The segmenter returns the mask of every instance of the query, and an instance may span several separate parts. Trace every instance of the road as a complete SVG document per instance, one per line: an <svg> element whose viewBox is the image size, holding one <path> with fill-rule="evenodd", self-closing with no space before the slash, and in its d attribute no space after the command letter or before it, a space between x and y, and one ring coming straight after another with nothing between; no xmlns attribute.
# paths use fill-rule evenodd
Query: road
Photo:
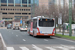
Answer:
<svg viewBox="0 0 75 50"><path fill-rule="evenodd" d="M1 33L3 38L6 45L7 50L75 50L75 41L68 40L60 38L53 37L49 38L45 37L38 37L28 36L30 35L26 32L20 32L19 30L5 29L0 29L0 33Z"/></svg>

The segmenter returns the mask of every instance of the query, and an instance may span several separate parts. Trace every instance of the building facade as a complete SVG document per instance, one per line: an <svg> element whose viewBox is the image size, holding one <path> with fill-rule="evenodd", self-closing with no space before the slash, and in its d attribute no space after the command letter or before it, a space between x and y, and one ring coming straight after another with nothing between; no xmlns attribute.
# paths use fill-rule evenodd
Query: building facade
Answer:
<svg viewBox="0 0 75 50"><path fill-rule="evenodd" d="M26 21L26 20L31 18L31 4L33 4L33 0L0 0L0 20L3 20L4 18L6 24L8 21L8 23L13 21L15 19L21 19L21 18Z"/></svg>
<svg viewBox="0 0 75 50"><path fill-rule="evenodd" d="M44 6L48 8L49 4L49 0L39 0L39 7Z"/></svg>
<svg viewBox="0 0 75 50"><path fill-rule="evenodd" d="M4 19L8 21L9 19L10 21L14 20L15 17L23 17L23 19L27 19L30 18L31 14L31 0L27 1L28 0L0 0L1 1L0 6L0 11L2 14L2 19Z"/></svg>

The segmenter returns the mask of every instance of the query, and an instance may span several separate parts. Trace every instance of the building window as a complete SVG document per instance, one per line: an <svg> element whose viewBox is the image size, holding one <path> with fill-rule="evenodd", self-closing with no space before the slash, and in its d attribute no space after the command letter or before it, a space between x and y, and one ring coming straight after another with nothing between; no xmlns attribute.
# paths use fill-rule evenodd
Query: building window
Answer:
<svg viewBox="0 0 75 50"><path fill-rule="evenodd" d="M29 4L31 4L31 0L29 0Z"/></svg>
<svg viewBox="0 0 75 50"><path fill-rule="evenodd" d="M6 13L1 13L4 14L8 14Z"/></svg>
<svg viewBox="0 0 75 50"><path fill-rule="evenodd" d="M26 11L30 11L30 9L26 9Z"/></svg>
<svg viewBox="0 0 75 50"><path fill-rule="evenodd" d="M8 10L10 10L9 8Z"/></svg>
<svg viewBox="0 0 75 50"><path fill-rule="evenodd" d="M7 9L6 8L6 10L7 10Z"/></svg>
<svg viewBox="0 0 75 50"><path fill-rule="evenodd" d="M21 17L24 19L28 19L28 16L23 16L25 17Z"/></svg>
<svg viewBox="0 0 75 50"><path fill-rule="evenodd" d="M13 9L9 9L7 10L11 10Z"/></svg>
<svg viewBox="0 0 75 50"><path fill-rule="evenodd" d="M23 15L27 15L27 13L22 13Z"/></svg>
<svg viewBox="0 0 75 50"><path fill-rule="evenodd" d="M19 11L19 9L15 9L15 11Z"/></svg>
<svg viewBox="0 0 75 50"><path fill-rule="evenodd" d="M21 9L20 10L21 12Z"/></svg>
<svg viewBox="0 0 75 50"><path fill-rule="evenodd" d="M28 14L31 15L31 13Z"/></svg>
<svg viewBox="0 0 75 50"><path fill-rule="evenodd" d="M15 14L13 13L7 13L10 14Z"/></svg>
<svg viewBox="0 0 75 50"><path fill-rule="evenodd" d="M22 0L23 5L24 4L27 4L27 0ZM29 0L29 4L31 4L31 0Z"/></svg>
<svg viewBox="0 0 75 50"><path fill-rule="evenodd" d="M8 3L14 3L14 0L8 0Z"/></svg>
<svg viewBox="0 0 75 50"><path fill-rule="evenodd" d="M12 10L12 9L11 8L11 10Z"/></svg>
<svg viewBox="0 0 75 50"><path fill-rule="evenodd" d="M5 10L5 9L6 8L2 9Z"/></svg>
<svg viewBox="0 0 75 50"><path fill-rule="evenodd" d="M21 0L15 0L15 4L20 4L21 2Z"/></svg>
<svg viewBox="0 0 75 50"><path fill-rule="evenodd" d="M25 12L25 9L24 10Z"/></svg>
<svg viewBox="0 0 75 50"><path fill-rule="evenodd" d="M2 8L1 9L2 11Z"/></svg>
<svg viewBox="0 0 75 50"><path fill-rule="evenodd" d="M14 13L17 14L22 14L20 13Z"/></svg>
<svg viewBox="0 0 75 50"><path fill-rule="evenodd" d="M28 19L28 16L25 16L25 19Z"/></svg>
<svg viewBox="0 0 75 50"><path fill-rule="evenodd" d="M3 6L8 6L6 5L0 5Z"/></svg>
<svg viewBox="0 0 75 50"><path fill-rule="evenodd" d="M24 4L27 4L27 0L22 0L23 5Z"/></svg>
<svg viewBox="0 0 75 50"><path fill-rule="evenodd" d="M7 3L7 0L1 0L1 3Z"/></svg>
<svg viewBox="0 0 75 50"><path fill-rule="evenodd" d="M22 10L23 12L23 9Z"/></svg>
<svg viewBox="0 0 75 50"><path fill-rule="evenodd" d="M18 11L19 11L19 9L15 9Z"/></svg>
<svg viewBox="0 0 75 50"><path fill-rule="evenodd" d="M14 12L14 9L13 10Z"/></svg>
<svg viewBox="0 0 75 50"><path fill-rule="evenodd" d="M7 5L10 6L15 6L13 5Z"/></svg>

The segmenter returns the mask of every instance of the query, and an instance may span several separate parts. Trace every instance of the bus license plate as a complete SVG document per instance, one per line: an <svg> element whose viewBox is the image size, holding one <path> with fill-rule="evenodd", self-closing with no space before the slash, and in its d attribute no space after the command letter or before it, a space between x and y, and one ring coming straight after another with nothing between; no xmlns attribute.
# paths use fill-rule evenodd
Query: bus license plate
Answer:
<svg viewBox="0 0 75 50"><path fill-rule="evenodd" d="M45 34L43 35L47 35L49 34Z"/></svg>

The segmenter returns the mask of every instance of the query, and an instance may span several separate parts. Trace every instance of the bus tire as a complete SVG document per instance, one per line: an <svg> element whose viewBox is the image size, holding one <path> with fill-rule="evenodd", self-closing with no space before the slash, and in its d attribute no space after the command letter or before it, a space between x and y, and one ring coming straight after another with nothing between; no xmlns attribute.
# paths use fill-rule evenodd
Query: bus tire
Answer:
<svg viewBox="0 0 75 50"><path fill-rule="evenodd" d="M49 38L50 38L50 36L46 36Z"/></svg>
<svg viewBox="0 0 75 50"><path fill-rule="evenodd" d="M34 33L34 30L33 33L33 37L36 37Z"/></svg>
<svg viewBox="0 0 75 50"><path fill-rule="evenodd" d="M29 35L32 36L30 33L30 29L29 31Z"/></svg>

